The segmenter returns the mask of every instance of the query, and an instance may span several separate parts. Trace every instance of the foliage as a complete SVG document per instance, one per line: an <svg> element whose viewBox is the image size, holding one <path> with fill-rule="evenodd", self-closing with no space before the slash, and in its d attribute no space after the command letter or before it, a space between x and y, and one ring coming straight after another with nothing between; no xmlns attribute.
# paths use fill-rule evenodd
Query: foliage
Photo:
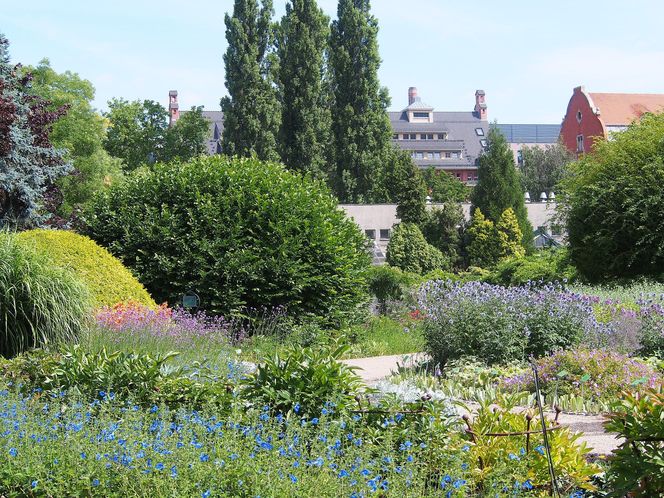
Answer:
<svg viewBox="0 0 664 498"><path fill-rule="evenodd" d="M392 158L386 168L385 181L385 188L392 200L397 203L396 217L402 222L420 224L426 217L426 188L418 167L414 163L408 152L395 149L391 153Z"/></svg>
<svg viewBox="0 0 664 498"><path fill-rule="evenodd" d="M387 265L375 266L370 268L367 277L370 293L377 299L379 307L379 312L383 314L387 313L390 302L401 301L405 296L411 287L416 281L415 276L403 271L397 267Z"/></svg>
<svg viewBox="0 0 664 498"><path fill-rule="evenodd" d="M354 373L354 367L350 367L338 361L347 350L349 346L335 344L330 347L325 346L318 349L293 347L287 350L281 355L277 353L271 358L264 359L257 367L256 371L245 380L243 396L258 408L266 405L275 413L311 418L321 414L321 406L333 407L335 411L344 411L356 403L355 398L361 390L363 384L359 376Z"/></svg>
<svg viewBox="0 0 664 498"><path fill-rule="evenodd" d="M88 219L88 233L131 267L152 294L160 301L177 302L185 292L193 290L201 297L201 307L212 313L230 316L246 308L272 308L286 306L290 316L319 315L331 321L354 317L366 299L364 272L369 265L365 238L355 223L347 219L327 190L320 184L285 171L282 166L253 159L233 159L218 156L197 159L185 164L157 165L153 171L134 175L121 185L114 186L97 200L94 215Z"/></svg>
<svg viewBox="0 0 664 498"><path fill-rule="evenodd" d="M0 233L0 326L0 356L10 357L34 347L46 347L62 342L74 340L78 337L89 309L88 295L85 286L81 283L66 269L52 265L51 261L19 243L14 234Z"/></svg>
<svg viewBox="0 0 664 498"><path fill-rule="evenodd" d="M464 202L469 198L470 190L465 184L450 174L432 167L430 167L422 172L423 176L429 195L434 203L457 203Z"/></svg>
<svg viewBox="0 0 664 498"><path fill-rule="evenodd" d="M192 107L191 111L183 112L180 118L174 125L169 127L168 112L160 103L150 100L129 102L123 99L112 99L109 103L109 110L105 115L109 122L109 128L103 145L110 155L123 159L123 166L127 171L132 171L143 165L176 160L186 161L205 152L205 142L209 129L209 123L202 113L202 107Z"/></svg>
<svg viewBox="0 0 664 498"><path fill-rule="evenodd" d="M279 79L281 103L281 127L279 135L282 162L293 170L311 173L316 178L323 180L328 179L328 168L329 142L331 137L329 103L330 97L326 87L325 57L329 33L329 19L317 5L316 0L293 0L286 5L286 13L282 20L278 34L277 53L279 60Z"/></svg>
<svg viewBox="0 0 664 498"><path fill-rule="evenodd" d="M372 317L368 322L354 326L348 335L354 340L349 344L350 350L346 354L346 358L362 358L389 355L408 355L422 351L425 347L422 332L421 321L417 313L412 312L404 317L395 319L387 316Z"/></svg>
<svg viewBox="0 0 664 498"><path fill-rule="evenodd" d="M59 73L53 70L48 59L42 59L36 67L26 66L19 71L23 74L32 76L29 92L49 102L48 110L53 111L62 108L67 108L66 114L59 117L53 124L50 136L51 143L57 148L66 150L65 158L73 164L73 170L69 175L61 177L56 183L62 194L62 204L58 209L58 215L67 219L87 204L96 192L122 177L120 160L110 157L103 147L103 143L106 133L106 125L103 118L95 111L91 104L95 94L95 90L91 82L70 71Z"/></svg>
<svg viewBox="0 0 664 498"><path fill-rule="evenodd" d="M0 33L0 227L28 227L38 225L44 222L54 207L48 205L47 193L57 179L71 171L71 165L64 162L64 154L62 150L53 148L49 136L51 126L67 109L61 108L51 111L49 102L29 93L31 75L21 77L16 68L9 65L8 40Z"/></svg>
<svg viewBox="0 0 664 498"><path fill-rule="evenodd" d="M449 263L439 250L427 243L419 228L414 223L401 223L395 226L387 248L386 259L388 264L407 272L420 274L424 274L437 269L442 269L449 268Z"/></svg>
<svg viewBox="0 0 664 498"><path fill-rule="evenodd" d="M539 199L540 193L545 192L548 194L556 189L557 186L564 176L566 166L574 160L574 156L561 142L554 145L549 145L544 148L535 146L531 147L525 146L521 148L522 162L520 169L521 173L521 182L523 191L529 193L532 199Z"/></svg>
<svg viewBox="0 0 664 498"><path fill-rule="evenodd" d="M625 440L609 461L610 465L607 472L609 484L612 490L609 496L622 496L626 495L642 497L657 496L664 488L664 447L661 443L664 439L664 394L661 383L659 387L638 393L624 392L619 401L615 405L615 410L605 425L606 430L616 432Z"/></svg>
<svg viewBox="0 0 664 498"><path fill-rule="evenodd" d="M434 361L443 367L449 360L471 355L475 356L491 365L513 361L523 361L531 355L539 357L561 348L569 348L579 343L583 337L597 332L602 327L594 320L592 306L588 300L565 291L558 286L550 285L537 288L531 286L507 288L476 282L464 284L438 281L434 281L423 285L420 296L420 308L425 318L425 335L427 342L427 349Z"/></svg>
<svg viewBox="0 0 664 498"><path fill-rule="evenodd" d="M525 250L521 243L523 236L516 217L512 208L507 208L502 214L495 226L496 231L498 235L499 245L499 256L501 259L513 257L519 258L525 256Z"/></svg>
<svg viewBox="0 0 664 498"><path fill-rule="evenodd" d="M342 203L362 203L379 202L387 200L382 188L385 166L391 158L391 127L387 113L389 99L386 88L381 88L378 76L380 61L377 39L378 21L370 12L370 1L340 0L338 7L338 19L332 22L329 51L330 77L333 96L332 110L333 154L334 169L333 174L333 190Z"/></svg>
<svg viewBox="0 0 664 498"><path fill-rule="evenodd" d="M478 208L474 210L470 224L465 233L465 249L469 266L473 266L483 268L492 267L497 263L500 257L500 242L498 234L492 221L485 218L480 208Z"/></svg>
<svg viewBox="0 0 664 498"><path fill-rule="evenodd" d="M536 361L540 378L540 387L550 403L555 404L559 396L571 394L592 402L602 402L609 403L617 398L622 391L631 387L640 391L664 381L652 368L639 360L622 354L604 350L592 350L584 348L556 352L550 356L541 358ZM531 371L505 378L501 382L504 387L511 390L527 390L533 393L535 389Z"/></svg>
<svg viewBox="0 0 664 498"><path fill-rule="evenodd" d="M545 283L562 282L571 282L576 280L576 269L570 264L568 250L562 249L545 249L524 257L511 257L500 261L485 280L489 283L508 286L513 285L525 285L529 282Z"/></svg>
<svg viewBox="0 0 664 498"><path fill-rule="evenodd" d="M518 433L539 428L539 421L529 425L526 415L535 416L534 409L525 414L520 410L516 410L515 399L508 396L501 396L481 403L470 425L473 432L468 446L469 460L480 462L478 470L485 490L500 491L518 491L519 488L529 490L550 490L551 486L548 463L542 434L531 435L525 444L524 437L497 437L490 434L505 433ZM573 434L569 429L559 429L547 433L557 479L557 484L560 492L567 496L579 489L590 491L596 490L590 478L601 470L598 466L588 462L587 457L590 452L585 443L579 443L580 433ZM550 430L554 426L549 419L546 423Z"/></svg>
<svg viewBox="0 0 664 498"><path fill-rule="evenodd" d="M16 239L24 246L35 249L39 253L50 259L53 265L68 268L87 286L91 296L92 304L96 307L113 305L121 301L133 300L150 307L156 307L155 303L145 289L121 262L89 238L70 231L58 230L31 230L20 233Z"/></svg>
<svg viewBox="0 0 664 498"><path fill-rule="evenodd" d="M664 181L664 147L661 140L664 135L664 115L645 115L640 122L632 125L625 131L616 135L614 140L598 143L593 154L584 155L578 162L572 165L570 178L564 182L565 203L569 206L566 214L571 257L582 275L593 282L618 277L648 276L654 278L660 278L664 265L664 232L662 228L664 221L664 195L660 187Z"/></svg>
<svg viewBox="0 0 664 498"><path fill-rule="evenodd" d="M508 145L504 136L496 128L492 128L487 135L488 147L484 154L480 155L478 170L479 180L471 195L473 210L481 209L483 213L490 221L497 223L506 209L512 208L516 216L523 237L522 241L525 248L532 248L532 236L533 230L528 219L518 173L515 166L513 154Z"/></svg>
<svg viewBox="0 0 664 498"><path fill-rule="evenodd" d="M260 5L258 0L234 0L233 16L225 14L226 37L228 47L224 55L225 73L225 82L229 95L221 99L221 108L224 114L224 128L222 136L222 149L225 154L232 156L248 157L254 154L261 160L278 160L277 141L281 114L274 82L276 66L272 49L275 33L271 19L273 14L273 0L261 0Z"/></svg>
<svg viewBox="0 0 664 498"><path fill-rule="evenodd" d="M428 211L423 221L420 225L423 234L428 243L439 249L444 256L450 260L452 266L456 266L460 263L461 253L461 236L460 232L464 222L464 218L462 209L460 205L454 202L449 202L440 207L436 207Z"/></svg>

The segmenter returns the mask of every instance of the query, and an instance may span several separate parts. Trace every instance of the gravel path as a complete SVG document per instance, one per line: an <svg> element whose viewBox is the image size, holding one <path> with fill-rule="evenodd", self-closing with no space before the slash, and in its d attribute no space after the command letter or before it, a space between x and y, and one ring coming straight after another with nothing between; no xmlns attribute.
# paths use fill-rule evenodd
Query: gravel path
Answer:
<svg viewBox="0 0 664 498"><path fill-rule="evenodd" d="M559 420L561 424L569 427L572 431L584 433L580 440L586 443L593 453L604 455L610 454L621 444L621 440L616 438L614 434L605 432L603 428L604 417L600 415L580 415L560 413ZM423 352L409 355L397 355L345 360L342 363L359 368L355 371L369 386L397 371L399 366L412 366L427 358ZM552 417L554 413L546 413Z"/></svg>

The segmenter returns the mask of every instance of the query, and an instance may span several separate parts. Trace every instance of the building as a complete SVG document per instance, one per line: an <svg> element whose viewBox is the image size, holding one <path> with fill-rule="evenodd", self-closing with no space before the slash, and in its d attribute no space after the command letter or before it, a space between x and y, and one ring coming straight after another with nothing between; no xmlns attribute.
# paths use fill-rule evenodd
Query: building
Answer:
<svg viewBox="0 0 664 498"><path fill-rule="evenodd" d="M572 152L578 155L587 152L591 152L598 140L610 139L612 134L623 130L632 123L646 113L659 113L664 112L664 94L591 93L587 92L582 85L573 90L562 125L560 134L563 144Z"/></svg>
<svg viewBox="0 0 664 498"><path fill-rule="evenodd" d="M209 155L221 154L221 138L223 130L223 112L219 111L203 111L203 116L210 122L210 131L207 143L207 151ZM179 119L180 115L177 90L171 90L169 93L169 126L172 126Z"/></svg>
<svg viewBox="0 0 664 498"><path fill-rule="evenodd" d="M473 111L463 112L436 112L433 107L424 103L418 95L417 88L411 87L408 91L408 106L399 112L388 112L393 132L393 142L401 149L410 152L416 165L424 169L431 167L451 174L460 180L473 185L477 180L477 160L486 146L486 136L488 132L487 108L484 90L477 90L475 94L475 106Z"/></svg>
<svg viewBox="0 0 664 498"><path fill-rule="evenodd" d="M559 140L561 126L553 124L491 124L490 126L498 129L505 137L514 155L515 162L520 166L522 165L522 151L523 147L531 147L544 148L555 145Z"/></svg>

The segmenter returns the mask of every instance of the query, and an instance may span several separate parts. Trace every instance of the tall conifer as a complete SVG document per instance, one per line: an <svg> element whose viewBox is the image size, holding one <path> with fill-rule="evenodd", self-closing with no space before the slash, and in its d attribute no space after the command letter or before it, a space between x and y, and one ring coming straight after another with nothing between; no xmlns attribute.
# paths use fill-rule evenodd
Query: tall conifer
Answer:
<svg viewBox="0 0 664 498"><path fill-rule="evenodd" d="M390 160L391 144L391 127L386 110L389 103L388 91L380 86L377 72L381 61L379 56L377 39L378 25L376 18L370 14L370 0L340 0L338 6L338 19L332 23L330 42L330 64L333 99L332 124L334 148L333 160L334 164L333 181L334 189L342 202L370 202L385 201L385 190L382 185L384 177L384 165Z"/></svg>
<svg viewBox="0 0 664 498"><path fill-rule="evenodd" d="M282 20L278 37L277 53L279 57L279 76L282 118L279 138L282 161L291 169L310 173L317 178L327 178L327 161L326 154L330 138L330 126L329 95L325 87L325 57L329 34L329 19L318 6L315 0L292 0L286 6L286 14Z"/></svg>
<svg viewBox="0 0 664 498"><path fill-rule="evenodd" d="M224 56L226 86L230 95L221 99L221 106L224 113L224 128L222 138L222 150L229 155L248 156L255 153L260 160L278 160L277 145L277 137L280 119L280 110L273 76L275 63L273 50L274 44L274 27L271 21L273 13L272 0L261 0L261 6L257 0L234 0L233 16L225 15L226 34L228 48Z"/></svg>
<svg viewBox="0 0 664 498"><path fill-rule="evenodd" d="M521 231L523 235L523 243L526 248L532 247L533 230L528 218L520 179L515 165L513 153L509 147L504 136L497 129L492 128L488 135L488 147L485 153L479 157L478 182L471 195L471 201L474 210L479 208L489 221L497 223L505 210L511 208L516 216Z"/></svg>

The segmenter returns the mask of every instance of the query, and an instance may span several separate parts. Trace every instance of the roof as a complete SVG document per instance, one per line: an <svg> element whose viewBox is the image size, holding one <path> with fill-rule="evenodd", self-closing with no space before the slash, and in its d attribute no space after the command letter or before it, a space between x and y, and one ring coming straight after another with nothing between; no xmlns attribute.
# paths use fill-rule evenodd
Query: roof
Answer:
<svg viewBox="0 0 664 498"><path fill-rule="evenodd" d="M433 111L433 107L421 101L420 97L416 97L414 102L408 106L405 110L410 111L420 111L418 110L427 111Z"/></svg>
<svg viewBox="0 0 664 498"><path fill-rule="evenodd" d="M491 124L490 126L498 129L505 137L508 143L516 143L523 144L527 143L550 144L554 144L558 141L561 129L561 125L551 124Z"/></svg>
<svg viewBox="0 0 664 498"><path fill-rule="evenodd" d="M659 113L664 112L664 94L638 94L616 93L588 93L595 107L599 109L599 118L607 125L626 125L641 117L645 113Z"/></svg>

